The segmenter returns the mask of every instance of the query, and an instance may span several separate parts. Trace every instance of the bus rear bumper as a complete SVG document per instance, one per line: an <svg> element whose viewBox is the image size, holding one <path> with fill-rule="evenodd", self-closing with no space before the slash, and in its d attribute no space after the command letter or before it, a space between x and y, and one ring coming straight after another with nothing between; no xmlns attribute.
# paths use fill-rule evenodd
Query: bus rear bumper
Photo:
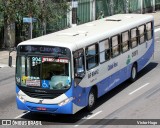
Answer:
<svg viewBox="0 0 160 128"><path fill-rule="evenodd" d="M74 103L70 102L67 104L63 106L61 106L53 104L54 105L46 104L40 104L28 102L22 102L18 97L16 98L17 104L18 109L23 110L25 110L33 112L39 112L46 113L61 114L73 114L73 110L72 107L73 109L73 104Z"/></svg>

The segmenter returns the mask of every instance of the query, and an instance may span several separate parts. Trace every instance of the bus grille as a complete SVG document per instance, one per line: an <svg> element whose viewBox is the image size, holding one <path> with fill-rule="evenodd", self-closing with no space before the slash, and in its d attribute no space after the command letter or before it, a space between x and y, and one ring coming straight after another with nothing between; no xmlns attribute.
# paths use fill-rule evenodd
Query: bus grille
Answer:
<svg viewBox="0 0 160 128"><path fill-rule="evenodd" d="M25 94L33 98L44 99L52 99L57 97L61 95L61 93L55 93L57 94L53 93L55 94L43 93L38 93L32 92L24 91Z"/></svg>

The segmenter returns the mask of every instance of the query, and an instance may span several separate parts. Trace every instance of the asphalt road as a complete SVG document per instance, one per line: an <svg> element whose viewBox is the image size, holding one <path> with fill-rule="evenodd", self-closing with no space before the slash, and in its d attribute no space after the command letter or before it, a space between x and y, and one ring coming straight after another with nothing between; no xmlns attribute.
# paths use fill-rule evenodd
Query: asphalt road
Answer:
<svg viewBox="0 0 160 128"><path fill-rule="evenodd" d="M113 128L143 128L160 127L160 126L143 125L139 126L137 121L143 119L160 119L160 78L160 30L158 29L155 34L155 51L154 60L146 67L139 73L137 81L131 84L128 80L110 92L98 99L96 107L93 111L89 113L84 109L74 115L61 115L41 114L37 114L29 112L22 111L17 109L15 100L16 96L15 91L15 79L14 81L15 68L0 68L0 119L23 119L32 121L35 120L41 121L45 124L49 125L46 127L71 128L69 127L76 128L86 127L93 128L104 128L102 127ZM128 119L136 119L137 125L122 125L126 122L131 120L125 120ZM124 120L116 120L121 122L119 125L110 125L115 124L113 120L107 120L109 119L126 119ZM37 127L42 127L41 125ZM18 126L13 126L16 127Z"/></svg>

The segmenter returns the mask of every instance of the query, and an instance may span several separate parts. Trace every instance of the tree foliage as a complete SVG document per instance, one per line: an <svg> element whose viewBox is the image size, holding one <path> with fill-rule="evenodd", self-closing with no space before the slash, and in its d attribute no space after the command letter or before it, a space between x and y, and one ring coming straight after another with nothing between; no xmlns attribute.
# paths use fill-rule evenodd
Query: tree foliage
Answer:
<svg viewBox="0 0 160 128"><path fill-rule="evenodd" d="M26 26L28 26L23 23L23 18L26 17L32 17L38 20L37 21L35 24L38 24L38 27L44 29L44 26L45 28L47 24L54 24L67 15L67 13L69 6L67 0L0 0L0 25L3 24L5 25L3 26L8 26L14 23L16 23L16 27L17 31L16 30L16 35L20 36L23 28ZM44 25L45 23L45 27Z"/></svg>

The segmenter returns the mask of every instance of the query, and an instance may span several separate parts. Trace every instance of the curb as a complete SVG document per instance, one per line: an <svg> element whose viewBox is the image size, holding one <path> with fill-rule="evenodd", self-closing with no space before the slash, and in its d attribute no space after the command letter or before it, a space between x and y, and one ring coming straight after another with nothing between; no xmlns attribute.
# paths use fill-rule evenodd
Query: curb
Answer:
<svg viewBox="0 0 160 128"><path fill-rule="evenodd" d="M7 64L0 64L0 68L9 67ZM13 65L11 66L15 68L17 66Z"/></svg>
<svg viewBox="0 0 160 128"><path fill-rule="evenodd" d="M4 64L0 64L0 68L8 67L8 65Z"/></svg>

